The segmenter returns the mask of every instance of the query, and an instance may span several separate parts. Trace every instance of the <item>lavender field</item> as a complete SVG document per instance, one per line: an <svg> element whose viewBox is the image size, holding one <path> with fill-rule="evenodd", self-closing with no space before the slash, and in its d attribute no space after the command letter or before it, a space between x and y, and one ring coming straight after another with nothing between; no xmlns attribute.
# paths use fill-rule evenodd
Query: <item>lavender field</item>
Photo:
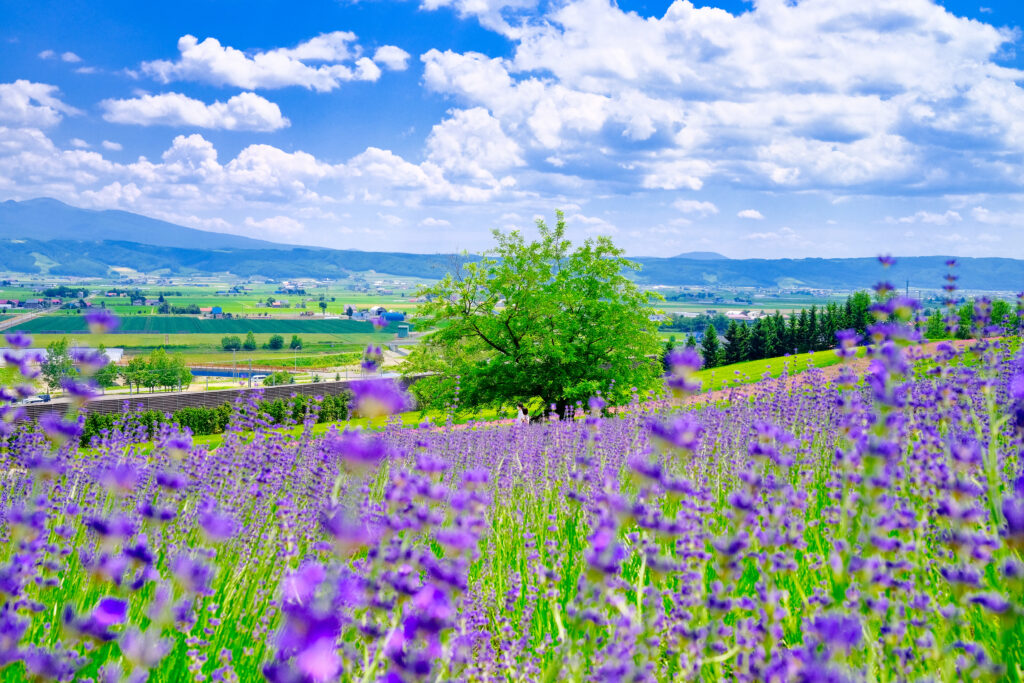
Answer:
<svg viewBox="0 0 1024 683"><path fill-rule="evenodd" d="M2 483L0 487L0 679L130 681L671 681L1020 680L1024 671L1024 485L1020 455L1024 440L1024 361L1015 338L981 341L962 353L944 345L938 360L916 363L895 302L880 307L866 376L847 373L828 383L821 371L762 383L750 397L678 408L700 361L692 351L673 353L665 397L609 411L597 396L572 419L535 424L403 428L395 424L378 433L337 429L314 439L311 414L299 439L279 433L251 405L240 408L217 450L194 445L190 435L165 426L151 446L129 418L89 448L79 448L77 413L27 430L12 406L3 407ZM355 407L369 413L399 408L404 398L394 386L374 385L357 392ZM88 384L70 386L87 411ZM7 352L28 376L33 372L15 348ZM856 340L846 336L840 353L851 354ZM3 389L9 403L20 396L15 385ZM30 343L20 335L8 336L14 348ZM87 377L90 358L77 359Z"/></svg>

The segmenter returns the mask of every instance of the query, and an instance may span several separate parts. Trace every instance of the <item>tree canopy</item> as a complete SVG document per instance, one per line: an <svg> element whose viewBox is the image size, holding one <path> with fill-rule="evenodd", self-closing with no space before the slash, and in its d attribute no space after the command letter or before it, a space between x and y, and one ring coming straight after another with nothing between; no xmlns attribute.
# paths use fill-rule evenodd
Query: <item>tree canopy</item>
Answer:
<svg viewBox="0 0 1024 683"><path fill-rule="evenodd" d="M421 291L427 300L417 312L434 329L412 353L406 372L432 371L438 374L414 385L422 404L439 406L453 400L457 390L460 402L474 405L512 403L538 398L561 407L601 392L613 402L627 400L632 387L642 391L653 386L658 374L660 345L649 305L661 297L639 289L624 273L640 268L606 237L591 238L575 248L567 238L564 216L559 211L553 228L538 219L539 238L530 242L519 232L492 231L497 245L479 261L468 261L438 283Z"/></svg>

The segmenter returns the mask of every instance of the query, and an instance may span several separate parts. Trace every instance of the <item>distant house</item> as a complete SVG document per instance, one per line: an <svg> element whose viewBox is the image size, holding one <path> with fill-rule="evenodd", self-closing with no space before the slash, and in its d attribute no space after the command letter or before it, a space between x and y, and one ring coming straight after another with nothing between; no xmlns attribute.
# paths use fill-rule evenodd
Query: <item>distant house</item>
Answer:
<svg viewBox="0 0 1024 683"><path fill-rule="evenodd" d="M217 317L223 317L223 311L221 306L213 306L210 312L212 316Z"/></svg>
<svg viewBox="0 0 1024 683"><path fill-rule="evenodd" d="M132 301L132 305L135 306L145 306L146 304L146 300L144 299L133 299Z"/></svg>
<svg viewBox="0 0 1024 683"><path fill-rule="evenodd" d="M205 315L212 314L213 310L213 307L200 307L200 313Z"/></svg>

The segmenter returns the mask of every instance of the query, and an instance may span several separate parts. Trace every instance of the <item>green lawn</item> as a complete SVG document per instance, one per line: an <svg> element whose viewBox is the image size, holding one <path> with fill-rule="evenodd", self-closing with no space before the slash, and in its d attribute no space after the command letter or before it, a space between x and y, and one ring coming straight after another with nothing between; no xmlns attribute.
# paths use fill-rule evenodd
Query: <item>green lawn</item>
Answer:
<svg viewBox="0 0 1024 683"><path fill-rule="evenodd" d="M171 352L182 352L188 359L196 362L232 360L232 354L221 349L222 334L115 334L93 335L86 332L81 334L33 334L34 345L42 347L66 337L81 345L93 346L100 344L110 347L124 348L132 355L148 352L161 347ZM395 339L394 334L371 333L367 334L300 334L304 346L300 354L309 355L313 352L359 352L368 344L382 344ZM238 359L291 359L297 354L287 349L272 351L259 348L253 351L239 350L234 357ZM272 334L255 334L255 338L258 346L268 342ZM291 335L285 335L285 343L289 341Z"/></svg>

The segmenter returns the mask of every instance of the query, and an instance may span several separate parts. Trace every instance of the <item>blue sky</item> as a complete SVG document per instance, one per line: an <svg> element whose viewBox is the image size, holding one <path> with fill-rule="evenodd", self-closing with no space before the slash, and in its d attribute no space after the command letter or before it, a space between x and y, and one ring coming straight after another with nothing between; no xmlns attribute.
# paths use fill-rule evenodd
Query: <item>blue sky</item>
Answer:
<svg viewBox="0 0 1024 683"><path fill-rule="evenodd" d="M196 227L291 243L374 250L431 252L487 248L492 228L530 230L534 220L564 209L574 239L606 233L633 255L669 255L692 250L715 250L733 257L861 256L880 253L1024 256L1024 54L1020 29L1024 12L1017 2L778 0L701 2L480 0L245 2L230 0L166 3L0 0L0 200L52 196L82 207L124 209Z"/></svg>

